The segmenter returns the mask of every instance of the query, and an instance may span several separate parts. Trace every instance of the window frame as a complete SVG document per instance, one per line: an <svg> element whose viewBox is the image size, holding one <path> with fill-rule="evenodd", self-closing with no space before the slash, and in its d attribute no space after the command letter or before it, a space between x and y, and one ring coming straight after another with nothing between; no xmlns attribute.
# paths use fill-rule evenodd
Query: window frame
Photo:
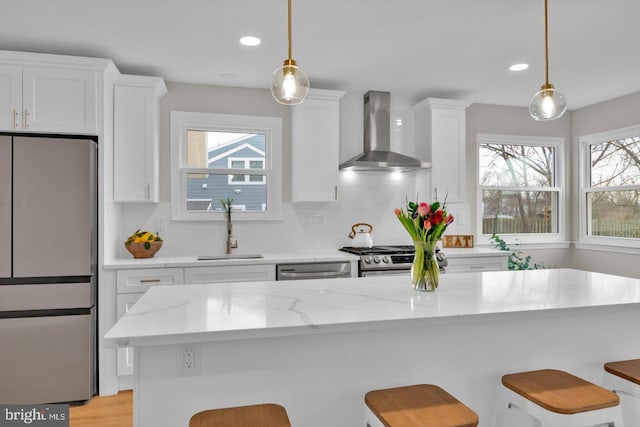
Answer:
<svg viewBox="0 0 640 427"><path fill-rule="evenodd" d="M255 174L263 175L266 180L266 211L234 211L233 221L281 221L282 209L282 118L276 117L176 111L170 111L171 153L171 219L178 221L227 221L223 211L187 211L187 175L192 173L226 175ZM187 130L248 133L265 134L265 148L264 169L228 169L186 168L187 150ZM237 182L233 184L244 185L248 184Z"/></svg>
<svg viewBox="0 0 640 427"><path fill-rule="evenodd" d="M587 205L587 193L596 192L622 190L636 190L638 186L615 186L591 187L591 177L590 146L596 144L604 143L613 140L626 138L630 136L635 136L640 135L640 124L582 136L578 139L579 158L579 194L578 198L579 210L579 242L578 247L582 247L597 246L602 249L611 248L626 248L630 249L635 253L640 252L640 238L603 236L594 236L588 234L588 225L589 209Z"/></svg>
<svg viewBox="0 0 640 427"><path fill-rule="evenodd" d="M482 198L483 190L543 191L554 192L558 193L557 233L521 233L499 234L504 241L510 244L531 244L541 248L566 244L566 227L567 203L565 151L566 147L565 138L557 137L543 137L520 135L486 134L478 133L476 139L476 172L475 176L476 184L476 238L478 242L489 241L492 234L483 234L483 203ZM480 181L480 147L484 144L522 145L528 146L547 147L554 147L554 185L549 187L488 186L481 186Z"/></svg>

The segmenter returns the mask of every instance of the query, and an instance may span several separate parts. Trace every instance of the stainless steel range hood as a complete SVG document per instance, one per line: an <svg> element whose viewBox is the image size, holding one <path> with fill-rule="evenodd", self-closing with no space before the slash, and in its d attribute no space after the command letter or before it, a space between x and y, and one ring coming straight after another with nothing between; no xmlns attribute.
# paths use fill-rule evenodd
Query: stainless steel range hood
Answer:
<svg viewBox="0 0 640 427"><path fill-rule="evenodd" d="M357 156L339 165L339 170L374 171L398 171L405 172L420 169L430 168L431 164L419 160L390 150L390 92L370 91L364 95L364 152Z"/></svg>

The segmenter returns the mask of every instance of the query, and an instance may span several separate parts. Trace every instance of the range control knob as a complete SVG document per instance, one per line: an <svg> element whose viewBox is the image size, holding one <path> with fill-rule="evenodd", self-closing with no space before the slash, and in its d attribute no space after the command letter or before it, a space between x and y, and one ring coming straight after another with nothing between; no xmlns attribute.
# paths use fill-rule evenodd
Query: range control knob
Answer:
<svg viewBox="0 0 640 427"><path fill-rule="evenodd" d="M380 262L381 261L379 256L374 256L373 259L374 263L379 264Z"/></svg>
<svg viewBox="0 0 640 427"><path fill-rule="evenodd" d="M390 257L388 256L384 256L382 260L382 262L387 264L391 262Z"/></svg>
<svg viewBox="0 0 640 427"><path fill-rule="evenodd" d="M365 264L369 264L373 261L372 260L370 256L365 256L363 259L363 260Z"/></svg>

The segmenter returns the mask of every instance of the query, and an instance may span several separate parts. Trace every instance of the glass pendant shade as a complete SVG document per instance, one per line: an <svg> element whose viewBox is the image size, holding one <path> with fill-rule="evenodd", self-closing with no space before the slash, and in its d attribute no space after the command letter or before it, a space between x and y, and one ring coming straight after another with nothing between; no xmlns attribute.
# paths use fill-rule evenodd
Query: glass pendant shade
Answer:
<svg viewBox="0 0 640 427"><path fill-rule="evenodd" d="M271 92L273 97L278 103L286 105L295 105L303 102L309 90L310 83L306 73L298 68L295 61L291 59L287 59L282 66L275 70L273 74Z"/></svg>
<svg viewBox="0 0 640 427"><path fill-rule="evenodd" d="M567 107L565 99L561 93L554 89L553 85L549 84L541 86L541 90L536 93L531 100L529 110L531 117L537 121L555 120L561 117L565 112Z"/></svg>

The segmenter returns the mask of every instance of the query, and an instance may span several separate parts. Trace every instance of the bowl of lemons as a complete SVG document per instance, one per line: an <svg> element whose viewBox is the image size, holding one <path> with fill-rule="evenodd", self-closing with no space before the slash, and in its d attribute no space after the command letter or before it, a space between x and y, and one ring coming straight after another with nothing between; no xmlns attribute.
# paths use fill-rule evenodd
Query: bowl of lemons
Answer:
<svg viewBox="0 0 640 427"><path fill-rule="evenodd" d="M125 242L125 248L132 254L134 258L150 258L154 256L157 251L161 248L163 241L158 235L147 231L140 231L139 229L131 235Z"/></svg>

